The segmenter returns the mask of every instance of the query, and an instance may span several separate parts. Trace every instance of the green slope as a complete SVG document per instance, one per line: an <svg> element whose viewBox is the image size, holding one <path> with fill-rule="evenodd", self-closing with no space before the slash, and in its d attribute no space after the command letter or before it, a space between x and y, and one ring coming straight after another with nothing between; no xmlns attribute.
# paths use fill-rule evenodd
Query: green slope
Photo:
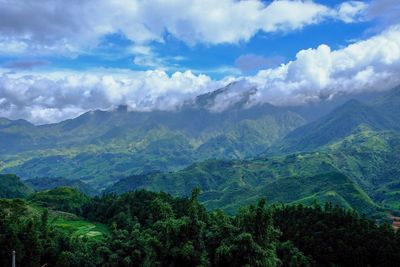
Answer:
<svg viewBox="0 0 400 267"><path fill-rule="evenodd" d="M1 175L0 173L0 198L22 198L27 196L33 192L32 188L29 187L20 180L20 178L15 175L11 174Z"/></svg>
<svg viewBox="0 0 400 267"><path fill-rule="evenodd" d="M89 202L90 198L77 190L69 187L59 187L54 189L38 192L33 194L28 198L31 202L44 207L50 208L54 210L57 210L79 214L83 205Z"/></svg>
<svg viewBox="0 0 400 267"><path fill-rule="evenodd" d="M75 214L63 212L57 210L49 209L49 221L50 225L61 231L67 233L72 237L86 237L89 239L100 239L110 234L109 228L103 224L86 220L75 215ZM33 220L31 219L39 220L42 215L47 209L33 202L19 199L0 199L0 209L3 211L7 211L8 216L17 220Z"/></svg>
<svg viewBox="0 0 400 267"><path fill-rule="evenodd" d="M324 116L315 121L298 128L291 132L281 141L276 146L272 151L279 152L310 151L317 150L322 146L328 145L332 143L347 137L355 132L361 127L367 128L376 131L394 131L398 132L400 129L400 123L398 118L400 117L400 87L389 91L376 99L372 101L365 103L355 100L351 100Z"/></svg>
<svg viewBox="0 0 400 267"><path fill-rule="evenodd" d="M155 173L129 177L120 181L108 189L108 192L122 193L130 190L145 189L167 192L176 195L188 195L194 187L200 187L203 192L200 198L206 207L210 209L221 208L231 213L235 212L239 206L255 202L262 197L266 197L270 202L297 203L311 204L315 201L322 202L331 202L363 212L371 214L377 211L378 207L370 197L353 181L345 175L338 173L337 168L329 164L329 156L312 154L310 155L296 155L288 157L247 161L226 162L222 161L209 161L194 165L184 170L173 173Z"/></svg>
<svg viewBox="0 0 400 267"><path fill-rule="evenodd" d="M292 196L290 188L297 187L305 194L299 195L295 199L285 200L284 202L299 202L310 203L316 200L332 201L347 207L355 207L362 211L369 211L377 205L389 209L398 209L398 190L395 186L400 176L400 135L392 132L376 132L365 127L360 127L352 134L329 145L321 147L319 152L310 152L249 160L224 161L210 160L195 164L178 172L164 173L159 172L133 176L123 179L106 190L110 192L115 192L119 193L142 188L158 191L164 191L177 195L189 195L193 187L200 187L204 192L201 198L207 207L212 208L222 207L231 211L240 204L252 202L262 196L274 199L274 189L270 195L260 193L260 190L268 184L278 183L281 187L281 195L286 196ZM328 180L324 183L320 183L319 190L309 191L312 185L303 180L301 184L297 184L297 176L312 181L311 177L333 172L342 173L350 181L347 185L360 194L359 198L365 200L364 204L337 191ZM340 180L331 182L340 184Z"/></svg>
<svg viewBox="0 0 400 267"><path fill-rule="evenodd" d="M358 127L362 126L370 128L374 130L379 130L390 129L390 123L375 109L355 100L351 100L333 111L329 114L312 123L303 126L290 133L283 139L279 148L280 151L288 152L299 151L309 151L318 149L320 147L341 139L353 133Z"/></svg>

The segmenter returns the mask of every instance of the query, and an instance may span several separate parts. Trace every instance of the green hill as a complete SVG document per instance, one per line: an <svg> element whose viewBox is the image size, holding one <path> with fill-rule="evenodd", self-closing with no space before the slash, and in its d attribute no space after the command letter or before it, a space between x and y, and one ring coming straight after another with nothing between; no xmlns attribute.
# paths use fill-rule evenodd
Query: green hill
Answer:
<svg viewBox="0 0 400 267"><path fill-rule="evenodd" d="M90 239L100 239L110 234L108 227L103 224L89 221L72 213L62 212L58 210L49 210L48 217L49 225L69 235L69 237L86 237ZM17 221L39 220L47 209L33 202L30 202L26 200L16 199L0 199L0 210L5 211L9 217ZM5 219L2 216L1 219Z"/></svg>
<svg viewBox="0 0 400 267"><path fill-rule="evenodd" d="M3 175L0 174L0 198L22 198L27 196L32 193L33 193L33 190L21 181L20 178L15 175L11 174L7 174Z"/></svg>
<svg viewBox="0 0 400 267"><path fill-rule="evenodd" d="M131 190L144 189L167 192L176 195L188 195L194 187L199 187L203 192L200 199L208 209L221 208L233 214L240 206L255 202L264 196L272 203L280 202L287 203L297 203L312 204L315 200L322 203L332 202L348 208L352 208L364 213L373 213L377 211L378 207L370 197L353 181L345 175L338 173L338 169L329 163L330 159L327 155L305 154L307 155L294 155L288 157L247 161L207 161L203 163L193 165L181 171L173 173L154 173L129 177L118 182L106 191L121 193Z"/></svg>
<svg viewBox="0 0 400 267"><path fill-rule="evenodd" d="M250 203L264 196L268 199L292 203L300 202L310 204L316 199L340 204L345 207L356 207L357 210L369 212L378 206L389 209L398 209L397 190L394 185L400 176L400 135L392 132L377 132L362 127L346 137L321 148L321 152L312 152L298 153L285 156L268 157L250 160L240 160L228 161L210 160L192 165L180 171L167 173L158 172L131 176L123 179L108 188L105 192L115 192L119 193L142 188L157 191L165 191L175 195L188 195L194 187L200 187L203 192L201 199L208 208L223 208L232 213L239 205ZM341 188L343 179L321 182L319 188L310 191L313 185L306 182L314 183L312 177L327 178L326 173L341 173L348 179L345 183L354 194L359 194L359 199L365 199L360 203L357 198L346 196L333 187L335 183ZM300 190L295 199L286 199L281 197L294 195L289 189L292 182ZM267 191L266 185L280 186L280 190ZM298 178L304 179L301 184L297 184ZM282 196L275 199L277 192Z"/></svg>
<svg viewBox="0 0 400 267"><path fill-rule="evenodd" d="M79 180L72 180L61 177L43 177L45 178L40 178L30 179L23 182L36 191L42 191L50 189L54 189L58 187L69 187L74 188L83 193L87 195L94 195L98 192L97 191L87 184Z"/></svg>
<svg viewBox="0 0 400 267"><path fill-rule="evenodd" d="M38 205L56 210L74 213L79 215L83 206L83 205L89 202L90 198L77 190L69 187L59 187L57 188L43 191L32 194L28 199L32 202Z"/></svg>

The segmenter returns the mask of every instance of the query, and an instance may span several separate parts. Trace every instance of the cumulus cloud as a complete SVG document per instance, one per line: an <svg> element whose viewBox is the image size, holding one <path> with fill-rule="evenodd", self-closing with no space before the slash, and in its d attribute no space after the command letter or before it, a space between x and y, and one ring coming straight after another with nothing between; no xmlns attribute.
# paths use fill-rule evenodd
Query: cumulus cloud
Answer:
<svg viewBox="0 0 400 267"><path fill-rule="evenodd" d="M242 41L247 41L260 31L265 32L286 32L300 29L308 25L317 23L327 19L337 19L346 22L353 22L363 11L366 5L359 1L347 1L334 9L314 2L310 0L283 0L267 3L263 1L211 0L176 0L172 1L156 0L119 0L115 1L103 0L72 0L68 1L54 0L0 0L0 53L14 54L30 52L41 53L53 53L69 55L80 54L83 50L96 47L102 38L109 34L120 33L136 44L140 44L152 41L163 42L163 37L167 33L189 44L204 43L208 44L235 43Z"/></svg>
<svg viewBox="0 0 400 267"><path fill-rule="evenodd" d="M36 123L45 123L58 121L76 116L86 111L96 109L111 109L121 105L127 105L130 110L147 111L151 109L169 110L174 109L188 99L192 98L199 93L215 89L224 83L215 81L205 75L194 75L190 71L182 72L176 72L171 75L159 70L141 72L121 71L99 70L92 73L70 73L56 72L43 74L3 74L0 78L0 117L17 118L23 118Z"/></svg>
<svg viewBox="0 0 400 267"><path fill-rule="evenodd" d="M256 85L259 90L253 97L255 103L268 102L278 105L295 105L332 98L341 94L358 93L367 91L388 89L400 84L400 26L396 25L376 36L350 45L342 49L332 51L328 45L322 44L318 48L303 50L297 53L295 60L276 68L262 70L255 76L245 78L250 83Z"/></svg>
<svg viewBox="0 0 400 267"><path fill-rule="evenodd" d="M365 18L365 13L368 8L369 8L367 4L363 2L359 1L349 1L343 3L338 7L337 12L337 17L341 20L347 23L355 22L364 20Z"/></svg>

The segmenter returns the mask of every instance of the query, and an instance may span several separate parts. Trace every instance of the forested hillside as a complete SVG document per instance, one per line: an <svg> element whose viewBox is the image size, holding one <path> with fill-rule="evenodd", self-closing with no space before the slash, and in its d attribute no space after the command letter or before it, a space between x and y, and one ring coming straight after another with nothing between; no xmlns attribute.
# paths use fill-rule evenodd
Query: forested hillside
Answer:
<svg viewBox="0 0 400 267"><path fill-rule="evenodd" d="M255 205L245 206L232 218L220 210L208 211L198 202L199 191L195 189L188 198L175 198L167 194L144 191L131 192L120 196L114 195L105 195L77 202L77 193L71 195L70 201L79 204L79 209L73 209L73 213L67 213L56 210L71 211L70 207L54 205L57 191L39 193L40 201L33 197L32 202L21 200L0 200L0 266L9 266L11 262L11 251L16 250L16 261L18 266L89 266L257 266L395 266L400 260L400 236L387 225L378 225L352 211L342 209L332 205L305 207L300 205L267 207L265 201L261 200Z"/></svg>
<svg viewBox="0 0 400 267"><path fill-rule="evenodd" d="M398 186L398 179L400 175L400 166L399 151L400 139L398 134L386 133L377 133L364 128L360 131L348 136L344 139L325 147L319 152L309 152L292 154L287 156L268 157L244 161L225 161L211 160L195 164L181 171L172 173L163 173L159 172L132 176L121 180L106 190L110 192L124 192L135 189L143 188L159 191L165 191L175 195L188 195L192 188L198 186L205 192L201 199L208 208L222 208L231 213L235 211L240 205L254 202L258 197L265 197L273 201L288 203L296 202L309 203L317 199L321 203L332 201L346 207L351 207L361 212L371 213L372 210L391 209L399 209Z"/></svg>

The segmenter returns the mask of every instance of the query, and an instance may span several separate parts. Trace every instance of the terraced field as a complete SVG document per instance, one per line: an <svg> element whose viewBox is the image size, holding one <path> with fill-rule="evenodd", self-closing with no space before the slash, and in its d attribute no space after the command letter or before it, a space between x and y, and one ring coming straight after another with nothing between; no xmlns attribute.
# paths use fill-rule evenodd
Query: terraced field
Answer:
<svg viewBox="0 0 400 267"><path fill-rule="evenodd" d="M93 238L97 239L102 238L108 234L109 234L109 229L104 225L99 223L95 223L82 220L77 220L62 218L57 218L51 223L56 227L74 236L81 237Z"/></svg>

